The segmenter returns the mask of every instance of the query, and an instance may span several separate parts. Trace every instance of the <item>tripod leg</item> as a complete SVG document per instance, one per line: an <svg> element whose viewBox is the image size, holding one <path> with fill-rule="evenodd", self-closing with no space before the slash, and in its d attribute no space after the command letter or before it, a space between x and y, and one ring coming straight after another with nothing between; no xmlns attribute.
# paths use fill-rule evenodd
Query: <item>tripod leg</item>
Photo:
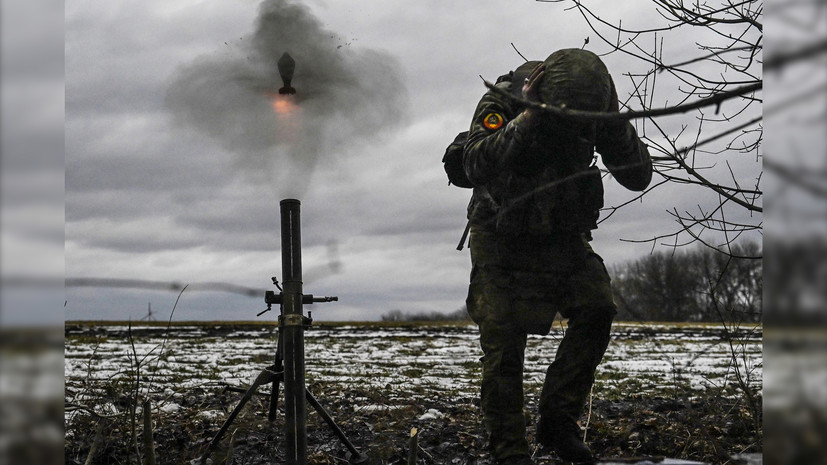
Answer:
<svg viewBox="0 0 827 465"><path fill-rule="evenodd" d="M260 386L271 382L275 382L274 379L278 379L279 374L275 372L275 366L271 366L261 372L255 379L251 385L244 394L242 398L222 425L210 443L207 449L200 459L200 464L205 464L208 457L246 403L250 400Z"/></svg>
<svg viewBox="0 0 827 465"><path fill-rule="evenodd" d="M273 382L270 399L268 418L269 421L274 421L277 414L278 400L280 388L280 383L284 375L277 377ZM276 371L283 372L283 354L281 329L279 332L279 337L277 345L277 349L274 366Z"/></svg>
<svg viewBox="0 0 827 465"><path fill-rule="evenodd" d="M351 455L349 461L353 464L358 464L363 463L367 460L367 456L359 451L349 440L345 434L335 422L335 421L307 388L305 392L307 400L310 404L319 414L338 438L346 447L350 451Z"/></svg>

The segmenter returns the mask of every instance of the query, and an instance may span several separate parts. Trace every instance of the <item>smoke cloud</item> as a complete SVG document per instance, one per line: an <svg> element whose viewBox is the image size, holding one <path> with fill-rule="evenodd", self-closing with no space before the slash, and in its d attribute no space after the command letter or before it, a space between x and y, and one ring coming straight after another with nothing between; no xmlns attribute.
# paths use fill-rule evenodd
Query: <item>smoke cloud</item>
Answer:
<svg viewBox="0 0 827 465"><path fill-rule="evenodd" d="M308 8L289 0L267 0L261 3L253 34L233 44L221 44L226 49L196 59L180 68L174 75L167 91L166 102L177 120L207 133L227 149L238 155L240 164L249 169L248 173L271 177L281 175L277 181L282 194L298 195L320 158L350 150L400 125L407 113L408 99L400 65L394 57L382 51L356 48L344 43L335 32L326 30ZM277 60L287 51L297 62L292 84L298 93L288 97L277 95L282 82L277 69Z"/></svg>

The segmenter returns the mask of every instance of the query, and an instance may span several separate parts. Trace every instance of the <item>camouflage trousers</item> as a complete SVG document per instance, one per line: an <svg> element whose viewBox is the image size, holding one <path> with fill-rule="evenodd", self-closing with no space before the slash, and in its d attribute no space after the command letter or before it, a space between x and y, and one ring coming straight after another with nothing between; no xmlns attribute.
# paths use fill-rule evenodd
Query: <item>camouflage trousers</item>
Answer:
<svg viewBox="0 0 827 465"><path fill-rule="evenodd" d="M549 419L565 419L576 421L580 416L594 381L594 373L607 347L612 320L616 312L611 292L610 279L601 259L581 237L505 237L489 232L472 229L471 238L472 269L467 304L469 314L479 327L483 369L482 376L481 404L491 452L497 459L530 453L526 437L526 417L524 413L523 369L527 334L547 334L557 313L568 319L567 329L547 370L539 405L539 415Z"/></svg>

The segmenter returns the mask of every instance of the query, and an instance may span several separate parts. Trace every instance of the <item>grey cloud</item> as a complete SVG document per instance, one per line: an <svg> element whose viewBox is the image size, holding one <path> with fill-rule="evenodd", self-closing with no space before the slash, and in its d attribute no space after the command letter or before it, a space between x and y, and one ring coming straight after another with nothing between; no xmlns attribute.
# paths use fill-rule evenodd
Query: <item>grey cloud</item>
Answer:
<svg viewBox="0 0 827 465"><path fill-rule="evenodd" d="M552 48L581 45L585 26L572 14L557 17L554 7L530 2L503 8L427 0L414 7L398 2L374 2L367 6L350 2L307 2L313 12L297 1L267 0L257 12L236 2L211 2L182 8L166 2L110 2L93 11L81 4L67 5L66 233L70 272L90 276L104 269L125 278L225 281L268 289L268 277L279 273L279 199L294 196L302 200L302 236L307 270L325 261L325 244L336 243L343 271L307 285L307 292L340 294L341 302L313 310L318 319L375 318L394 307L412 311L451 310L461 305L467 290L469 251L454 251L465 222L465 209L470 191L448 186L439 160L448 142L468 126L476 103L485 90L478 74L492 80L521 62L510 41L529 57L545 57ZM618 241L673 229L667 207L693 208L695 199L681 186L660 190L641 204L630 205L595 231L595 247L610 263L650 252L651 246ZM134 300L118 299L116 290L83 293L70 288L67 317L143 317L147 298L136 292ZM186 293L176 318L252 318L261 303L212 293ZM285 50L298 62L293 84L302 119L277 116L268 96L281 86L275 63ZM629 89L624 73L640 71L613 55L612 73ZM610 195L626 200L633 194L606 188ZM667 129L678 133L683 119L676 118ZM159 297L152 296L153 310L164 308Z"/></svg>

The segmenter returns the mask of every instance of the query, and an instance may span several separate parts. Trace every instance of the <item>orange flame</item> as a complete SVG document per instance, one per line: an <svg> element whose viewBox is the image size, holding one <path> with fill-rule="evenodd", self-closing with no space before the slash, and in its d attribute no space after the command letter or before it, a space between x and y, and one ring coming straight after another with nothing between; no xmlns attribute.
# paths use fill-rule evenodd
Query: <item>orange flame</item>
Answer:
<svg viewBox="0 0 827 465"><path fill-rule="evenodd" d="M291 144L296 144L301 136L302 116L302 108L297 104L295 95L285 95L271 92L267 92L266 94L273 112L277 139L280 143Z"/></svg>
<svg viewBox="0 0 827 465"><path fill-rule="evenodd" d="M268 93L273 110L277 116L289 116L298 113L299 107L295 102L293 95L285 95Z"/></svg>

